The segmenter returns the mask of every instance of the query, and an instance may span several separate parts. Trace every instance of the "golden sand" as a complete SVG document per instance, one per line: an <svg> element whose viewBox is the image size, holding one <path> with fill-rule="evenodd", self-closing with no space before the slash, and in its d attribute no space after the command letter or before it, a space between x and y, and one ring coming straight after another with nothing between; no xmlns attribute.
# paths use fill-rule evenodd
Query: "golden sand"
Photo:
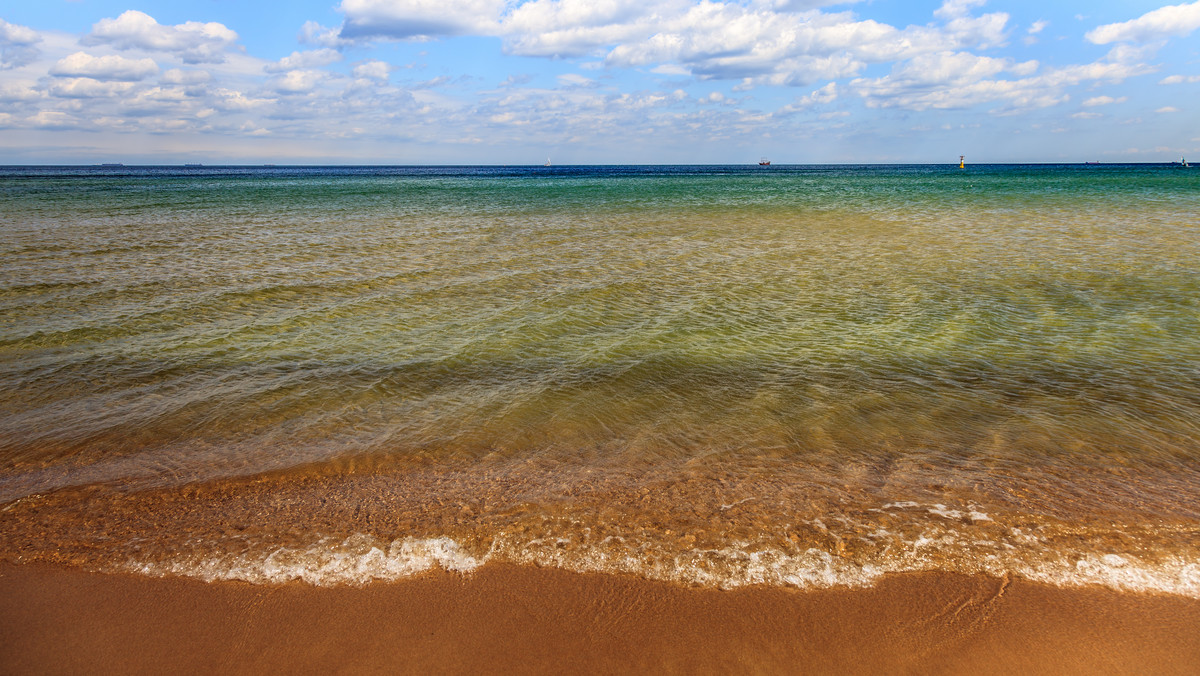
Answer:
<svg viewBox="0 0 1200 676"><path fill-rule="evenodd" d="M0 569L0 673L753 673L1188 674L1200 669L1200 600L1171 596L1122 593L1100 588L1055 588L1021 580L941 574L909 574L888 577L873 588L804 591L776 588L749 588L731 591L685 587L622 576L569 573L557 569L488 565L467 576L441 572L402 581L357 587L267 586L85 572L58 566L3 564Z"/></svg>

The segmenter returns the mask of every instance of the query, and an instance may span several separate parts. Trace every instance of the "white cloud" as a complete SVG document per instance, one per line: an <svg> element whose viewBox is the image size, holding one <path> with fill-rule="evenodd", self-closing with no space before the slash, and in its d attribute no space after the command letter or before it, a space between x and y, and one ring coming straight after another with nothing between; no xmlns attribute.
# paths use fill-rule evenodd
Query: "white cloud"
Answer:
<svg viewBox="0 0 1200 676"><path fill-rule="evenodd" d="M1172 75L1160 80L1159 84L1167 85L1172 84L1195 83L1200 82L1200 75L1187 76L1179 75Z"/></svg>
<svg viewBox="0 0 1200 676"><path fill-rule="evenodd" d="M507 49L514 53L531 56L584 56L608 46L646 39L659 29L673 31L672 23L688 10L691 3L674 0L658 3L649 3L639 0L533 0L514 9L504 20L503 33L507 38Z"/></svg>
<svg viewBox="0 0 1200 676"><path fill-rule="evenodd" d="M534 0L518 5L499 0L343 0L344 23L337 39L424 39L469 33L502 37L505 51L515 55L570 58L603 56L607 67L646 67L665 74L688 74L704 79L736 79L745 87L761 84L805 86L819 80L855 76L867 65L926 53L1003 44L1009 15L1000 12L972 17L968 11L983 4L982 0L949 0L937 13L947 22L940 26L912 26L902 29L870 20L858 20L849 12L825 13L811 8L838 3L821 0L782 2L770 0L723 2L683 0ZM329 45L330 33L316 23L301 31L306 40Z"/></svg>
<svg viewBox="0 0 1200 676"><path fill-rule="evenodd" d="M158 72L157 64L150 58L130 59L118 55L94 56L81 51L60 59L50 70L50 74L61 77L84 77L102 80L135 81L143 79Z"/></svg>
<svg viewBox="0 0 1200 676"><path fill-rule="evenodd" d="M1099 118L1104 116L1100 113L1094 112L1078 112L1071 115L1072 118L1079 119L1094 119Z"/></svg>
<svg viewBox="0 0 1200 676"><path fill-rule="evenodd" d="M29 46L40 42L41 38L37 32L32 29L25 26L10 23L0 18L0 43L11 45Z"/></svg>
<svg viewBox="0 0 1200 676"><path fill-rule="evenodd" d="M109 98L130 91L134 85L130 82L115 81L105 82L90 78L70 78L54 82L49 89L49 93L54 96L64 98Z"/></svg>
<svg viewBox="0 0 1200 676"><path fill-rule="evenodd" d="M140 11L127 10L115 19L103 19L94 25L92 31L83 41L84 45L108 44L120 49L140 49L175 53L186 63L224 62L225 50L237 40L237 34L222 24L214 22L204 23L192 21L174 26L161 25L152 17Z"/></svg>
<svg viewBox="0 0 1200 676"><path fill-rule="evenodd" d="M665 63L681 64L693 74L705 79L743 79L743 87L755 84L804 86L819 81L857 75L867 65L965 45L997 40L1007 19L1005 15L954 19L960 24L942 28L912 27L902 30L870 20L856 21L848 13L791 15L754 13L736 5L706 3L690 7L688 11L645 39L620 43L609 52L605 61L611 66L626 67Z"/></svg>
<svg viewBox="0 0 1200 676"><path fill-rule="evenodd" d="M212 102L214 108L226 111L247 111L260 109L276 103L274 99L250 97L240 91L225 88L221 88L214 91L215 97Z"/></svg>
<svg viewBox="0 0 1200 676"><path fill-rule="evenodd" d="M1114 49L1105 60L1089 64L1050 69L1034 77L1040 65L1034 61L1020 63L963 53L925 55L895 66L891 75L874 79L856 79L849 84L863 98L868 108L900 108L919 111L929 109L962 109L989 102L1001 102L1004 106L992 112L1004 114L1059 104L1069 99L1065 88L1089 81L1114 82L1152 71L1152 67L1129 59L1130 53ZM996 79L1001 72L1013 73L1019 79Z"/></svg>
<svg viewBox="0 0 1200 676"><path fill-rule="evenodd" d="M798 97L794 102L786 106L779 111L782 114L792 113L807 110L816 105L831 103L837 99L839 94L838 85L834 82L830 82L824 86L802 97Z"/></svg>
<svg viewBox="0 0 1200 676"><path fill-rule="evenodd" d="M571 73L556 76L560 85L570 87L580 87L587 88L596 86L595 81L582 75Z"/></svg>
<svg viewBox="0 0 1200 676"><path fill-rule="evenodd" d="M1200 0L1194 3L1166 6L1152 11L1130 21L1099 26L1085 35L1086 39L1095 44L1130 41L1137 42L1150 42L1173 36L1185 36L1200 27Z"/></svg>
<svg viewBox="0 0 1200 676"><path fill-rule="evenodd" d="M30 117L27 121L32 127L47 129L66 129L77 128L80 126L77 120L73 116L61 111L42 111Z"/></svg>
<svg viewBox="0 0 1200 676"><path fill-rule="evenodd" d="M328 48L321 49L304 51L296 51L274 63L266 65L265 70L273 73L299 69L319 68L340 61L343 57L341 53L334 49Z"/></svg>
<svg viewBox="0 0 1200 676"><path fill-rule="evenodd" d="M204 70L192 69L180 69L176 68L165 71L160 81L166 84L187 85L197 85L204 84L213 80L213 76L208 72Z"/></svg>
<svg viewBox="0 0 1200 676"><path fill-rule="evenodd" d="M662 64L651 69L651 72L658 74L670 76L687 76L691 74L690 70L682 66L675 64Z"/></svg>
<svg viewBox="0 0 1200 676"><path fill-rule="evenodd" d="M1026 32L1030 35L1034 35L1040 33L1049 25L1049 21L1041 20L1039 19L1032 24Z"/></svg>
<svg viewBox="0 0 1200 676"><path fill-rule="evenodd" d="M934 12L935 16L942 18L950 19L960 17L967 15L970 9L974 7L978 7L986 4L986 0L945 0L942 6Z"/></svg>
<svg viewBox="0 0 1200 676"><path fill-rule="evenodd" d="M1126 102L1129 97L1123 97L1115 98L1108 96L1096 96L1088 99L1082 102L1082 106L1087 107L1092 107Z"/></svg>
<svg viewBox="0 0 1200 676"><path fill-rule="evenodd" d="M291 70L279 77L273 79L271 85L275 91L288 94L298 94L310 92L323 80L327 77L325 72L314 70Z"/></svg>
<svg viewBox="0 0 1200 676"><path fill-rule="evenodd" d="M39 50L33 46L41 42L41 36L34 30L24 26L10 23L0 18L0 69L7 69L22 66L32 62L38 57Z"/></svg>
<svg viewBox="0 0 1200 676"><path fill-rule="evenodd" d="M312 44L324 47L336 48L351 43L340 38L341 27L326 27L315 21L305 21L296 39L303 44Z"/></svg>
<svg viewBox="0 0 1200 676"><path fill-rule="evenodd" d="M422 39L465 34L495 34L496 24L506 4L505 0L343 0L339 8L347 17L338 36L342 39L369 39L373 38Z"/></svg>
<svg viewBox="0 0 1200 676"><path fill-rule="evenodd" d="M392 68L387 62L376 60L369 60L354 66L353 73L354 78L375 80L383 82L388 80Z"/></svg>
<svg viewBox="0 0 1200 676"><path fill-rule="evenodd" d="M1162 114L1175 113L1180 112L1180 109L1172 106L1165 106L1167 107L1162 107L1155 110L1156 113L1164 113Z"/></svg>
<svg viewBox="0 0 1200 676"><path fill-rule="evenodd" d="M41 94L32 87L15 83L0 83L0 102L13 103L34 101L40 98Z"/></svg>

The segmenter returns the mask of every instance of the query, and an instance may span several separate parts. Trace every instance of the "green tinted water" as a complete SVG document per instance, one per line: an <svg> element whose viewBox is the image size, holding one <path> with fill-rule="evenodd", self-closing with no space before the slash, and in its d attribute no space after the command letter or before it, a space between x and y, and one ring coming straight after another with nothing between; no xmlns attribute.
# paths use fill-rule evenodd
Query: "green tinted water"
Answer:
<svg viewBox="0 0 1200 676"><path fill-rule="evenodd" d="M798 494L827 501L832 484L858 509L879 508L884 484L889 498L1030 507L1034 513L1087 521L1115 510L1135 521L1165 516L1195 525L1200 477L1200 173L1166 167L782 168L600 168L573 169L133 171L10 171L0 179L0 498L10 500L66 487L99 485L139 491L294 468L307 473L404 472L415 463L464 471L536 460L558 477L601 471L622 495L642 485L627 472L650 472L669 485L698 462L721 476L763 470ZM532 502L572 511L571 499L533 493ZM892 467L869 479L844 473L883 462ZM1122 482L1096 479L1119 471L1136 473ZM478 486L450 499L469 502Z"/></svg>

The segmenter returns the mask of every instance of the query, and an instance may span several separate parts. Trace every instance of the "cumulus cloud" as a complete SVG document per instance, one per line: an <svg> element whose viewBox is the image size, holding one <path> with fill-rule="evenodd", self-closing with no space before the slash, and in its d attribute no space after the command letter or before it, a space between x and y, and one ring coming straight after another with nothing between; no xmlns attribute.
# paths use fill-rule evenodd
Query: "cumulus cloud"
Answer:
<svg viewBox="0 0 1200 676"><path fill-rule="evenodd" d="M230 112L240 112L258 110L268 107L275 103L274 99L249 96L238 90L226 88L218 88L214 93L212 104L215 109Z"/></svg>
<svg viewBox="0 0 1200 676"><path fill-rule="evenodd" d="M350 44L351 41L347 41L340 38L341 27L327 27L315 21L305 21L297 36L299 43L334 48Z"/></svg>
<svg viewBox="0 0 1200 676"><path fill-rule="evenodd" d="M97 80L120 81L138 81L158 72L158 66L151 58L131 59L116 55L110 55L98 57L79 51L59 60L50 70L50 74L61 77L85 77Z"/></svg>
<svg viewBox="0 0 1200 676"><path fill-rule="evenodd" d="M1022 40L1025 45L1032 45L1038 42L1037 34L1041 33L1049 24L1044 20L1036 20L1027 30L1027 34Z"/></svg>
<svg viewBox="0 0 1200 676"><path fill-rule="evenodd" d="M381 81L387 81L389 77L392 69L391 65L383 61L375 60L368 60L355 66L353 70L353 74L355 78Z"/></svg>
<svg viewBox="0 0 1200 676"><path fill-rule="evenodd" d="M280 60L265 67L266 72L284 72L289 70L319 68L342 60L342 54L333 48L323 48L318 50L296 51Z"/></svg>
<svg viewBox="0 0 1200 676"><path fill-rule="evenodd" d="M557 79L560 85L568 87L579 87L588 88L596 86L595 81L582 75L571 73L559 75Z"/></svg>
<svg viewBox="0 0 1200 676"><path fill-rule="evenodd" d="M325 72L314 70L292 70L272 80L271 85L275 91L287 94L298 94L310 92L323 80L327 77Z"/></svg>
<svg viewBox="0 0 1200 676"><path fill-rule="evenodd" d="M1164 85L1190 83L1200 83L1200 75L1185 76L1181 75L1172 75L1162 79L1159 83Z"/></svg>
<svg viewBox="0 0 1200 676"><path fill-rule="evenodd" d="M89 77L64 79L54 82L48 90L51 95L62 98L108 98L125 93L131 90L134 85L130 82L115 81L103 82Z"/></svg>
<svg viewBox="0 0 1200 676"><path fill-rule="evenodd" d="M608 67L643 67L708 79L743 79L742 87L764 84L803 86L817 81L857 75L866 65L932 52L999 45L1006 39L1008 15L1000 12L973 17L971 10L984 4L982 0L948 0L936 13L945 25L913 26L901 29L871 20L859 20L850 12L829 13L812 9L837 2L754 0L746 2L720 2L685 0L532 0L516 6L500 0L342 0L345 21L336 39L424 39L469 33L502 37L505 51L514 55L557 58L602 57ZM331 36L315 23L303 31L310 42L325 44Z"/></svg>
<svg viewBox="0 0 1200 676"><path fill-rule="evenodd" d="M7 69L26 65L37 58L39 51L34 45L41 43L41 37L37 32L27 27L10 23L0 18L0 69Z"/></svg>
<svg viewBox="0 0 1200 676"><path fill-rule="evenodd" d="M53 130L78 128L80 126L78 121L72 116L62 111L40 111L26 120L32 127Z"/></svg>
<svg viewBox="0 0 1200 676"><path fill-rule="evenodd" d="M1200 0L1194 3L1166 6L1149 12L1133 20L1100 26L1085 35L1086 39L1095 44L1107 44L1115 42L1150 42L1174 36L1185 36L1200 27Z"/></svg>
<svg viewBox="0 0 1200 676"><path fill-rule="evenodd" d="M26 46L35 44L41 41L41 38L36 31L28 27L10 23L0 18L0 42L9 45L21 45Z"/></svg>
<svg viewBox="0 0 1200 676"><path fill-rule="evenodd" d="M14 83L0 83L0 102L11 103L35 101L41 97L40 93L32 87Z"/></svg>
<svg viewBox="0 0 1200 676"><path fill-rule="evenodd" d="M191 21L173 26L159 24L154 18L140 11L129 10L114 19L109 18L103 19L94 25L92 31L82 42L86 45L106 44L121 49L139 49L174 53L187 63L219 63L225 60L224 51L238 39L237 33L220 23L212 22L206 23Z"/></svg>
<svg viewBox="0 0 1200 676"><path fill-rule="evenodd" d="M1088 99L1082 102L1082 106L1087 107L1092 107L1126 102L1129 97L1123 97L1115 98L1108 96L1096 96Z"/></svg>
<svg viewBox="0 0 1200 676"><path fill-rule="evenodd" d="M955 18L967 15L971 8L985 5L987 0L946 0L939 9L935 10L934 15L941 18Z"/></svg>
<svg viewBox="0 0 1200 676"><path fill-rule="evenodd" d="M503 33L507 39L507 48L510 52L530 56L566 57L587 55L608 46L644 39L654 34L657 28L669 29L669 22L686 12L690 4L681 0L670 0L660 3L648 3L641 0L532 0L513 10L504 20Z"/></svg>
<svg viewBox="0 0 1200 676"><path fill-rule="evenodd" d="M343 0L339 8L347 17L338 36L343 39L383 38L404 39L422 39L467 34L493 34L498 20L506 5L505 0Z"/></svg>
<svg viewBox="0 0 1200 676"><path fill-rule="evenodd" d="M213 76L208 72L204 70L194 69L182 69L176 68L165 71L160 80L163 84L188 85L198 85L207 83L213 80Z"/></svg>
<svg viewBox="0 0 1200 676"><path fill-rule="evenodd" d="M1163 113L1163 114L1180 112L1180 109L1172 106L1167 106L1156 109L1155 113Z"/></svg>
<svg viewBox="0 0 1200 676"><path fill-rule="evenodd" d="M1103 60L1089 64L1049 69L1035 76L1040 66L1035 60L1016 64L1007 59L996 59L963 53L946 53L921 56L894 67L891 74L882 78L853 80L850 85L862 97L869 108L900 108L920 111L928 109L963 109L988 102L1002 102L1002 107L993 112L1008 113L1056 105L1069 99L1066 88L1085 82L1119 82L1127 78L1153 71L1152 67L1129 58L1131 53L1115 49ZM996 76L1006 72L1018 77L1005 80Z"/></svg>
<svg viewBox="0 0 1200 676"><path fill-rule="evenodd" d="M798 97L794 102L786 106L778 112L782 114L793 113L807 110L817 105L828 104L833 102L838 98L839 90L836 82L830 82L824 86L802 97Z"/></svg>

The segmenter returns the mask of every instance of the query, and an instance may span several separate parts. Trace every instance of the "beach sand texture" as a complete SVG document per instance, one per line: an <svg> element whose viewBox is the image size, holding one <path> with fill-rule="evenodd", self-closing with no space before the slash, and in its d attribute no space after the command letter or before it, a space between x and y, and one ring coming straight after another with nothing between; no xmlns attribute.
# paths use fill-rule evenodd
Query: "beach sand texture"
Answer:
<svg viewBox="0 0 1200 676"><path fill-rule="evenodd" d="M1023 581L944 574L912 574L889 577L870 589L801 590L752 588L730 591L683 587L631 577L501 565L487 566L468 576L440 572L398 582L331 589L298 584L269 586L91 573L56 567L7 565L0 569L0 670L4 673L411 673L543 673L948 674L1195 674L1200 658L1200 601L1172 596L1121 593L1099 588L1063 589Z"/></svg>

